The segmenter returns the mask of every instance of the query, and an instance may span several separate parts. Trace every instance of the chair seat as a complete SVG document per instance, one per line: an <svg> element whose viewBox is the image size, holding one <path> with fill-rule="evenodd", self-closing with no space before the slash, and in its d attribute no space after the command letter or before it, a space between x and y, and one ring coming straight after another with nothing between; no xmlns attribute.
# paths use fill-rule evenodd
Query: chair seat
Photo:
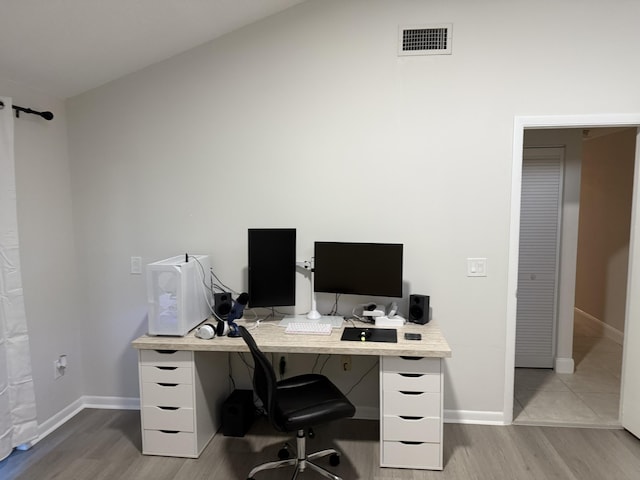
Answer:
<svg viewBox="0 0 640 480"><path fill-rule="evenodd" d="M283 431L294 431L338 419L352 417L355 413L355 408L336 386L323 375L315 374L304 374L277 382L277 400L275 416L276 426Z"/></svg>
<svg viewBox="0 0 640 480"><path fill-rule="evenodd" d="M263 403L271 423L275 428L285 432L296 431L297 458L264 463L253 468L248 475L251 480L261 471L295 465L294 479L308 468L331 480L341 480L341 478L311 461L324 456L330 456L330 465L338 466L340 455L335 449L327 449L310 454L306 454L306 428L338 419L352 417L355 413L355 408L336 386L325 376L317 374L303 374L277 382L273 367L267 357L261 352L252 336L244 326L240 325L238 331L249 348L254 361L253 384L255 392Z"/></svg>

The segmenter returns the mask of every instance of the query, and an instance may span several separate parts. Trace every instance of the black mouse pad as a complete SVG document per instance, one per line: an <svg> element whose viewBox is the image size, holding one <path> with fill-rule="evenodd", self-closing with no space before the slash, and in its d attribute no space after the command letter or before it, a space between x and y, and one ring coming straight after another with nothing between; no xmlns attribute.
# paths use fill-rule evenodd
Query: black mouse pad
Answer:
<svg viewBox="0 0 640 480"><path fill-rule="evenodd" d="M365 338L365 342L378 342L397 343L397 330L389 328L367 328L345 327L340 340L347 341L362 341L361 338L362 332L366 333Z"/></svg>

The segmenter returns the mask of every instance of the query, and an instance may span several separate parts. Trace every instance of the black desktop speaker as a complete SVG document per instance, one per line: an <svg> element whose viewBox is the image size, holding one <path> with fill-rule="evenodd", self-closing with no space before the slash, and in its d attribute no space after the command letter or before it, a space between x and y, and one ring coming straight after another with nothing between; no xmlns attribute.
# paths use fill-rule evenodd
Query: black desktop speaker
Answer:
<svg viewBox="0 0 640 480"><path fill-rule="evenodd" d="M214 311L217 316L224 318L228 315L231 310L233 303L233 301L231 293L224 292L220 293L214 293Z"/></svg>
<svg viewBox="0 0 640 480"><path fill-rule="evenodd" d="M223 436L243 437L247 432L251 426L254 420L255 411L253 399L253 390L234 390L231 394L225 401L222 406L221 418Z"/></svg>
<svg viewBox="0 0 640 480"><path fill-rule="evenodd" d="M411 294L409 301L409 322L421 324L425 324L429 322L429 301L430 297L425 295Z"/></svg>

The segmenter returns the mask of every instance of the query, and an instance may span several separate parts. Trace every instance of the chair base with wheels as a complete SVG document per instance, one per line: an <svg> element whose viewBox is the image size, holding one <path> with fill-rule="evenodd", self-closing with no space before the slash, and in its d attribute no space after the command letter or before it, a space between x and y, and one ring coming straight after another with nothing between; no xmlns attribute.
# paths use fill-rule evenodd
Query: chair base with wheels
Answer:
<svg viewBox="0 0 640 480"><path fill-rule="evenodd" d="M297 431L297 439L296 458L286 458L288 455L288 450L285 446L279 451L278 456L282 459L278 461L268 462L254 467L249 474L248 480L255 480L255 474L264 470L273 469L290 466L295 466L292 480L297 478L298 474L304 471L307 467L314 470L323 476L332 480L341 480L341 478L311 461L322 457L329 456L329 464L336 467L340 462L340 452L334 449L327 449L312 453L307 455L305 451L306 437L304 429Z"/></svg>
<svg viewBox="0 0 640 480"><path fill-rule="evenodd" d="M270 462L257 466L250 471L248 479L253 480L256 473L269 469L273 469L289 466L294 466L293 480L308 467L325 477L334 480L343 480L312 461L328 455L331 466L337 466L340 462L340 453L333 449L327 449L306 455L306 436L305 431L316 425L339 419L352 417L355 413L355 408L336 386L325 376L317 374L305 374L277 381L272 365L264 354L259 349L252 336L243 326L239 326L238 331L249 348L254 361L253 387L256 393L263 403L270 422L277 430L285 432L297 432L296 449L296 458L285 459L282 449L279 456L282 460Z"/></svg>

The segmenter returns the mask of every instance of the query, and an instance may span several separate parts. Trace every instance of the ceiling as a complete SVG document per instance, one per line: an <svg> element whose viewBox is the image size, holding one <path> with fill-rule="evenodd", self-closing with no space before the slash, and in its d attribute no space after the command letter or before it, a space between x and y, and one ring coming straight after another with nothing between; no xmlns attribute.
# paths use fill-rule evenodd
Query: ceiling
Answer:
<svg viewBox="0 0 640 480"><path fill-rule="evenodd" d="M157 62L161 61L249 24L300 3L305 0L0 0L0 78L16 82L62 99L74 96Z"/></svg>

